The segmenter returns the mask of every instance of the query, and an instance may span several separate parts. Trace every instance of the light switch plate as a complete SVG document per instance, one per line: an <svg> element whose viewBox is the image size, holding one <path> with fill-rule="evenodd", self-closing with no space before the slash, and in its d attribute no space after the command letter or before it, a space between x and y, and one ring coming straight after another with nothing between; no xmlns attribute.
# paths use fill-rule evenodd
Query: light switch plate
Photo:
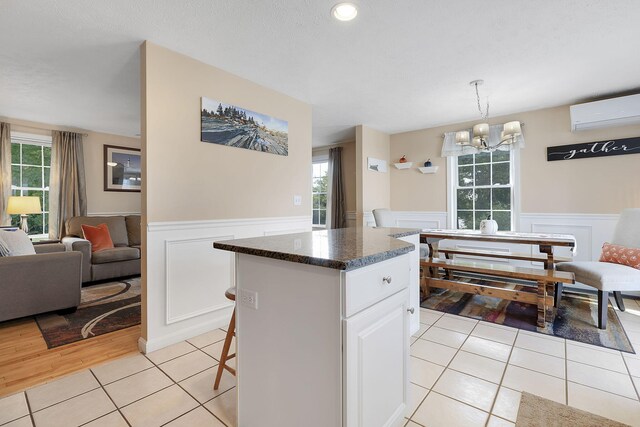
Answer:
<svg viewBox="0 0 640 427"><path fill-rule="evenodd" d="M240 290L240 303L244 306L257 310L258 308L258 292L247 289Z"/></svg>
<svg viewBox="0 0 640 427"><path fill-rule="evenodd" d="M298 195L294 195L293 201L295 206L300 206L302 203L302 196Z"/></svg>

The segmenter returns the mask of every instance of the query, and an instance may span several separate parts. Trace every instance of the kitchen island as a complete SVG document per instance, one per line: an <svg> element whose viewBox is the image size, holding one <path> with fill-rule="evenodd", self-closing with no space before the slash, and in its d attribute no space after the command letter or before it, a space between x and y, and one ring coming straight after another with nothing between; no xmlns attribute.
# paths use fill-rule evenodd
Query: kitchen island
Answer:
<svg viewBox="0 0 640 427"><path fill-rule="evenodd" d="M410 291L417 290L417 244L420 230L389 228L350 228L215 242L214 248L236 252L236 305L238 409L238 427L335 426L394 426L403 424L408 395L408 366L411 314L419 317L419 305L411 303Z"/></svg>

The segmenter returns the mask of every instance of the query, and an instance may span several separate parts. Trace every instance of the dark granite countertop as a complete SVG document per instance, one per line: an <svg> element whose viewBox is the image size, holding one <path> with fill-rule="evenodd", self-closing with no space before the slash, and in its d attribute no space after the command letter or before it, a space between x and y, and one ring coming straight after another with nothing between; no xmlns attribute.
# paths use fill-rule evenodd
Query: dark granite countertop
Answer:
<svg viewBox="0 0 640 427"><path fill-rule="evenodd" d="M350 270L376 263L410 252L415 249L414 245L403 241L398 238L421 233L419 229L393 228L374 228L358 227L331 230L327 230L298 233L214 242L213 247L217 249L313 265L342 270Z"/></svg>

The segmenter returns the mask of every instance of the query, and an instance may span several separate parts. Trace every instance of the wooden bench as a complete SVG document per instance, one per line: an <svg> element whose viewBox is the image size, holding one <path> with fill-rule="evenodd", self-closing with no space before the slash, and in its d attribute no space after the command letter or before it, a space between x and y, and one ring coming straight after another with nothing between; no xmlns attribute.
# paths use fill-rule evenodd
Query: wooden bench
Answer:
<svg viewBox="0 0 640 427"><path fill-rule="evenodd" d="M536 255L517 253L512 253L496 251L486 250L460 249L439 248L436 252L443 254L448 259L450 259L450 255L458 255L478 257L500 258L501 259L529 261L545 263L549 260L547 255ZM554 262L565 262L572 261L572 259L567 257L560 257L554 256ZM547 268L546 263L544 268Z"/></svg>
<svg viewBox="0 0 640 427"><path fill-rule="evenodd" d="M500 264L481 263L469 261L433 258L421 260L420 264L425 273L421 280L426 296L429 296L429 287L444 288L469 293L488 296L537 305L538 309L537 326L544 327L547 320L551 321L553 315L554 295L555 283L573 284L575 281L573 273ZM483 284L469 283L454 279L452 272L470 273L482 276ZM518 290L509 288L508 279L515 279L531 283L531 290L525 288ZM439 278L439 269L445 270L445 278Z"/></svg>

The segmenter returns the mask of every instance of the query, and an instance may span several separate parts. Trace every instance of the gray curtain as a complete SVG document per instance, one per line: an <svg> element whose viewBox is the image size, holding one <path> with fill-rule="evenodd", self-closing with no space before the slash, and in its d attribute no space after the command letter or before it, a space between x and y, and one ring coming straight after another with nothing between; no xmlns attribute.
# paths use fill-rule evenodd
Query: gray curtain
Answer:
<svg viewBox="0 0 640 427"><path fill-rule="evenodd" d="M11 171L11 149L10 124L8 123L0 122L0 225L10 225L10 216L6 213L9 198L11 195L11 186L12 182Z"/></svg>
<svg viewBox="0 0 640 427"><path fill-rule="evenodd" d="M75 216L83 216L87 214L86 199L86 191L82 135L72 132L52 131L51 169L49 203L49 236L53 239L63 238L65 220Z"/></svg>
<svg viewBox="0 0 640 427"><path fill-rule="evenodd" d="M342 170L342 147L336 147L329 150L329 168L331 171L330 206L331 210L330 215L330 221L329 228L334 229L347 227L346 214L344 187L344 182Z"/></svg>

